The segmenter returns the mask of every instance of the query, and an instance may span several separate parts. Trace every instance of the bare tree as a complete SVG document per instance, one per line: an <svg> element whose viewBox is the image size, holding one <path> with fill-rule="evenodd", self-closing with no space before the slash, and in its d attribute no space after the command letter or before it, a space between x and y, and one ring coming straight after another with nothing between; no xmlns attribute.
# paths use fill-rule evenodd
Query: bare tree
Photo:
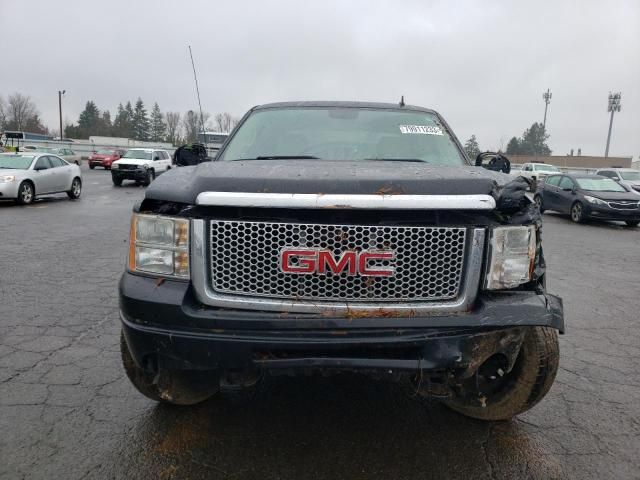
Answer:
<svg viewBox="0 0 640 480"><path fill-rule="evenodd" d="M181 114L178 112L166 112L165 116L166 130L166 137L168 141L174 145L178 144L179 142L181 131Z"/></svg>
<svg viewBox="0 0 640 480"><path fill-rule="evenodd" d="M185 140L187 142L193 142L197 141L197 135L202 129L200 116L195 112L193 110L189 110L184 116L182 120L182 124ZM203 119L206 125L210 117L210 114L206 112L203 112Z"/></svg>
<svg viewBox="0 0 640 480"><path fill-rule="evenodd" d="M5 124L6 126L6 111L7 107L5 102L3 98L0 95L0 130L4 130Z"/></svg>
<svg viewBox="0 0 640 480"><path fill-rule="evenodd" d="M7 128L18 130L25 130L26 125L35 117L37 117L37 111L35 106L28 95L26 96L19 93L15 93L8 96L7 106L6 119Z"/></svg>
<svg viewBox="0 0 640 480"><path fill-rule="evenodd" d="M219 132L227 133L231 131L239 121L231 115L231 114L227 112L216 114L215 119L216 127Z"/></svg>

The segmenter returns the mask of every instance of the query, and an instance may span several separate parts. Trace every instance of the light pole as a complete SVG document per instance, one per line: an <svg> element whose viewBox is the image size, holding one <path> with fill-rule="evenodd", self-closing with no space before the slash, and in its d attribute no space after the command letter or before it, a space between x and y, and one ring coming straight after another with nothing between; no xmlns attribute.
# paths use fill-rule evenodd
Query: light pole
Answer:
<svg viewBox="0 0 640 480"><path fill-rule="evenodd" d="M552 97L552 94L548 88L547 92L543 93L543 99L545 103L545 108L543 124L543 128L546 133L546 127L547 109Z"/></svg>
<svg viewBox="0 0 640 480"><path fill-rule="evenodd" d="M61 142L63 138L63 136L62 117L61 100L62 96L65 94L66 90L61 90L63 91L58 91L59 101L59 117L60 137Z"/></svg>
<svg viewBox="0 0 640 480"><path fill-rule="evenodd" d="M612 126L614 114L617 110L618 113L621 109L621 92L613 93L609 93L608 102L608 112L611 112L605 153L605 158L608 158L608 154L609 150Z"/></svg>

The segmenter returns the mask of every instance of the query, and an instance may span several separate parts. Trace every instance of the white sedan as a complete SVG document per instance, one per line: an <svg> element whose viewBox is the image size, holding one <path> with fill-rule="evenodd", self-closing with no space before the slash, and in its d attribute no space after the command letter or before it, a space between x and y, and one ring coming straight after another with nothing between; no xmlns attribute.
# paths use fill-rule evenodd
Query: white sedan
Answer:
<svg viewBox="0 0 640 480"><path fill-rule="evenodd" d="M43 153L50 153L55 155L63 159L69 163L74 163L79 166L82 157L69 148L67 147L38 147L36 151Z"/></svg>
<svg viewBox="0 0 640 480"><path fill-rule="evenodd" d="M37 196L56 193L66 193L72 199L77 199L81 196L82 182L80 167L70 163L57 156L40 152L0 153L0 199L14 199L20 204L31 204Z"/></svg>

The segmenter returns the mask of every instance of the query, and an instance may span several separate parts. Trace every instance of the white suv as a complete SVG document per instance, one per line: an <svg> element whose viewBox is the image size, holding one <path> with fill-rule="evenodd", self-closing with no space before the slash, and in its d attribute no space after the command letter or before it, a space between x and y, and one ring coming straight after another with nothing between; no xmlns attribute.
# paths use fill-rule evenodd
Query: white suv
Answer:
<svg viewBox="0 0 640 480"><path fill-rule="evenodd" d="M171 158L167 150L136 148L128 150L122 158L112 163L111 170L112 178L114 186L120 186L124 180L133 180L137 183L145 185L149 185L154 180L156 176L171 169Z"/></svg>
<svg viewBox="0 0 640 480"><path fill-rule="evenodd" d="M558 167L548 164L540 163L524 163L519 174L519 175L530 179L534 181L534 182L547 176L547 175L556 174L562 173Z"/></svg>

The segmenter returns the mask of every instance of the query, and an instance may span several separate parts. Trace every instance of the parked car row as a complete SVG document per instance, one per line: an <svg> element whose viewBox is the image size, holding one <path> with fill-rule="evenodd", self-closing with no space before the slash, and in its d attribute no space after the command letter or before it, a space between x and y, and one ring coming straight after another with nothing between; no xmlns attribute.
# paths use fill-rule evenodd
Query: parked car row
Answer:
<svg viewBox="0 0 640 480"><path fill-rule="evenodd" d="M572 221L579 223L589 218L595 219L624 221L628 226L635 227L640 223L640 196L633 190L607 176L597 175L552 174L545 176L544 181L539 182L534 198L541 211L550 210L569 215Z"/></svg>

